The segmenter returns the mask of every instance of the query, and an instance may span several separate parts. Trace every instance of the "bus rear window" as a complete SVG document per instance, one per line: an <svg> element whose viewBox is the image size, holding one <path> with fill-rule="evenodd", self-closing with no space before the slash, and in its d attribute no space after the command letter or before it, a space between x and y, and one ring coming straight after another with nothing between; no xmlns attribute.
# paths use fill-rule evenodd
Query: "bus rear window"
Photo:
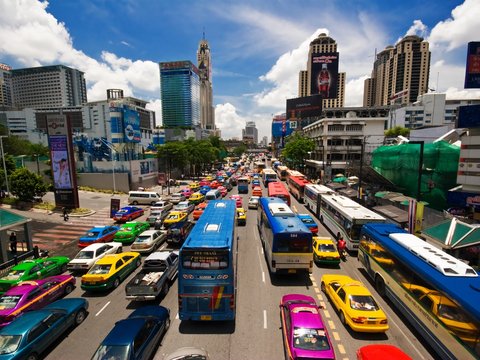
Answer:
<svg viewBox="0 0 480 360"><path fill-rule="evenodd" d="M312 240L307 237L299 238L301 237L297 238L278 239L274 241L273 252L284 252L303 253L307 253L312 252Z"/></svg>
<svg viewBox="0 0 480 360"><path fill-rule="evenodd" d="M216 270L228 268L229 264L228 252L208 251L204 252L194 251L181 254L181 262L184 269L205 270Z"/></svg>

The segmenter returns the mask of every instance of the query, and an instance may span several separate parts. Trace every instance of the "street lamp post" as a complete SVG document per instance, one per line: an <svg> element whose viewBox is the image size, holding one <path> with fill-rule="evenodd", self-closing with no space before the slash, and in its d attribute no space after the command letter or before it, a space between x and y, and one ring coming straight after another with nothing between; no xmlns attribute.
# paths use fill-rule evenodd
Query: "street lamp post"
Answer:
<svg viewBox="0 0 480 360"><path fill-rule="evenodd" d="M10 195L9 191L9 187L8 180L6 164L4 151L3 146L3 138L7 137L9 136L4 135L0 135L0 146L3 160L3 164L5 179L7 194Z"/></svg>

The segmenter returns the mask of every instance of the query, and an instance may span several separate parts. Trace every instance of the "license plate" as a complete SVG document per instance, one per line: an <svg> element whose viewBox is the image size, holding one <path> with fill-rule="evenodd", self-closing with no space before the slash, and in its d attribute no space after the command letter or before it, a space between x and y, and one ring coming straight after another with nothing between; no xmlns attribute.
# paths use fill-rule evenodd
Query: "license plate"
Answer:
<svg viewBox="0 0 480 360"><path fill-rule="evenodd" d="M376 324L376 321L374 320L370 320L366 322L369 324Z"/></svg>
<svg viewBox="0 0 480 360"><path fill-rule="evenodd" d="M212 316L210 315L201 315L200 320L208 321L212 320Z"/></svg>
<svg viewBox="0 0 480 360"><path fill-rule="evenodd" d="M288 273L296 273L296 269L290 269L289 268Z"/></svg>

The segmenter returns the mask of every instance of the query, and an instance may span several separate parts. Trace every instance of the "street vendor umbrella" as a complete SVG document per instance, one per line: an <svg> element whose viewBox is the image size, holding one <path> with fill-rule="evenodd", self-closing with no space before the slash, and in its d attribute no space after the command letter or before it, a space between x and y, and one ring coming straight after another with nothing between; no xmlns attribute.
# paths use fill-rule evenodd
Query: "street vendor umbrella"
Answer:
<svg viewBox="0 0 480 360"><path fill-rule="evenodd" d="M331 181L337 183L342 183L348 180L347 179L347 178L343 176L344 177L336 177Z"/></svg>
<svg viewBox="0 0 480 360"><path fill-rule="evenodd" d="M335 175L335 178L340 177L345 177L345 175L341 173L339 173Z"/></svg>

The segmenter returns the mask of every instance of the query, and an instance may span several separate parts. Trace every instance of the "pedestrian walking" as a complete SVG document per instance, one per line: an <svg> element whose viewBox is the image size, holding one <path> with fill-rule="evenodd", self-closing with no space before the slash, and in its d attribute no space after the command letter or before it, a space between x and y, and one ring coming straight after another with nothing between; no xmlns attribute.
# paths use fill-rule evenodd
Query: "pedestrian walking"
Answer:
<svg viewBox="0 0 480 360"><path fill-rule="evenodd" d="M17 252L17 237L15 233L16 232L11 232L10 237L10 249L13 254L16 254Z"/></svg>

